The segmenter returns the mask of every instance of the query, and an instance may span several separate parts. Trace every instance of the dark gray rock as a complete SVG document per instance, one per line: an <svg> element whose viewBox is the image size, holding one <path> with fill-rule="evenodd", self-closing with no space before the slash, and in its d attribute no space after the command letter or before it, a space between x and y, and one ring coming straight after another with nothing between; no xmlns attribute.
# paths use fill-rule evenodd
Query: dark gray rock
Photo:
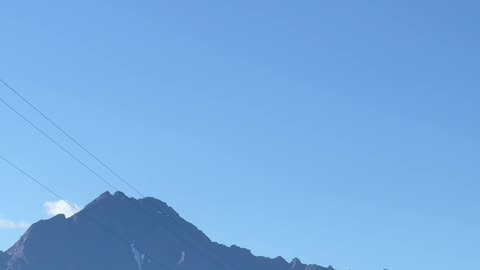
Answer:
<svg viewBox="0 0 480 270"><path fill-rule="evenodd" d="M0 263L7 266L9 270L103 270L107 269L124 270L168 270L172 269L185 270L325 270L334 268L326 268L315 265L304 265L298 258L289 263L280 257L274 259L254 256L249 250L235 246L229 247L213 242L195 226L181 218L173 209L163 202L152 198L136 199L130 198L119 192L112 194L106 192L100 196L75 215L67 219L62 214L47 220L43 220L32 225L16 244L4 253L0 253Z"/></svg>
<svg viewBox="0 0 480 270"><path fill-rule="evenodd" d="M5 265L6 265L9 260L9 258L6 253L2 252L1 250L0 253L0 265ZM0 267L1 269L1 266Z"/></svg>

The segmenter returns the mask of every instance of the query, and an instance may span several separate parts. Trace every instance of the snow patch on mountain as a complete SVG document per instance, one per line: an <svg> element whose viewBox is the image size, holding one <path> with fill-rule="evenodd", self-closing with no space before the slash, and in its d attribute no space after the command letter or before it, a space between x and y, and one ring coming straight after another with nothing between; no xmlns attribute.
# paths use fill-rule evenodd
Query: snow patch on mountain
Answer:
<svg viewBox="0 0 480 270"><path fill-rule="evenodd" d="M177 263L177 265L178 265L182 264L185 260L185 255L186 255L185 251L182 251L181 257Z"/></svg>
<svg viewBox="0 0 480 270"><path fill-rule="evenodd" d="M134 243L133 242L130 246L133 254L134 259L136 262L138 266L139 270L143 270L144 261L145 257L145 254L141 254L136 248Z"/></svg>

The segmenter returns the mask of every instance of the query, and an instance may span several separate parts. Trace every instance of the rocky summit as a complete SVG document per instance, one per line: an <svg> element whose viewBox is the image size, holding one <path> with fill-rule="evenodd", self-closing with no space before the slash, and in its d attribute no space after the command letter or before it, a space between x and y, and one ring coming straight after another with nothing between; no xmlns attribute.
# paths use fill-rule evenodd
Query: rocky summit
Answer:
<svg viewBox="0 0 480 270"><path fill-rule="evenodd" d="M106 192L89 204L81 211L69 218L59 215L47 220L40 221L32 225L16 244L5 252L0 252L0 267L9 270L148 270L305 270L334 270L331 266L327 268L316 265L305 265L297 258L288 263L283 257L271 258L255 256L249 250L235 246L227 246L213 242L199 229L182 218L177 212L162 201L153 198L133 199L120 192L113 194Z"/></svg>

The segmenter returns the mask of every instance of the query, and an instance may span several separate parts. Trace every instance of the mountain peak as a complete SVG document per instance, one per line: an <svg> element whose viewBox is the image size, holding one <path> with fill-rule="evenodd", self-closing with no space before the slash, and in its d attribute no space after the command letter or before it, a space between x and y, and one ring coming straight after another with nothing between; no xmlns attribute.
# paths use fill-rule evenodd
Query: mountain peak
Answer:
<svg viewBox="0 0 480 270"><path fill-rule="evenodd" d="M95 204L103 202L103 201L111 199L114 196L108 191L107 191L103 193L87 205L87 206L91 205L95 205Z"/></svg>
<svg viewBox="0 0 480 270"><path fill-rule="evenodd" d="M101 201L115 198L116 199L123 199L128 198L123 192L119 191L114 192L113 194L109 191L105 191L92 202L99 201Z"/></svg>
<svg viewBox="0 0 480 270"><path fill-rule="evenodd" d="M295 258L291 261L290 266L291 264L291 270L295 270L303 268L301 267L302 263L300 259L296 258Z"/></svg>
<svg viewBox="0 0 480 270"><path fill-rule="evenodd" d="M92 208L94 208L103 205L110 205L110 207L115 206L121 206L123 207L125 205L122 205L122 201L125 201L130 200L132 203L136 199L127 197L123 192L118 191L114 193L113 194L108 191L106 191L99 196L86 206L85 207L81 212L86 210L87 211Z"/></svg>
<svg viewBox="0 0 480 270"><path fill-rule="evenodd" d="M124 193L120 191L116 191L113 195L113 197L120 198L118 199L123 199L128 198Z"/></svg>
<svg viewBox="0 0 480 270"><path fill-rule="evenodd" d="M105 215L109 216L116 214L130 217L148 216L152 217L153 216L162 215L167 217L180 219L179 214L174 209L164 202L152 197L148 197L137 199L133 197L128 197L125 193L118 191L113 194L107 191L103 193L98 197L86 206L83 210L78 213L78 215L93 213L97 215ZM102 213L95 213L100 212Z"/></svg>
<svg viewBox="0 0 480 270"><path fill-rule="evenodd" d="M5 253L0 253L0 263L7 264L12 270L59 269L81 270L85 269L96 270L105 269L128 270L137 269L141 270L160 269L198 270L327 270L325 268L313 265L304 265L297 259L288 264L281 256L274 259L255 256L247 249L236 246L228 247L211 241L205 234L192 224L183 219L175 210L162 201L150 197L139 199L130 198L121 192L105 192L68 220L61 214L50 219L35 223L15 245Z"/></svg>

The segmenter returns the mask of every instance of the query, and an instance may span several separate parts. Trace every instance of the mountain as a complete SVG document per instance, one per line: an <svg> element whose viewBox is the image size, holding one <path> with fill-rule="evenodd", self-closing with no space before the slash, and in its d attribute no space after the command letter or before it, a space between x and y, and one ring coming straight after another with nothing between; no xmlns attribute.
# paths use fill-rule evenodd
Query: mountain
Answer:
<svg viewBox="0 0 480 270"><path fill-rule="evenodd" d="M106 192L89 204L81 211L68 219L63 215L58 215L48 220L42 220L32 225L16 244L4 253L0 252L0 264L9 270L151 270L318 270L334 270L331 266L327 268L315 265L305 265L298 259L288 262L280 257L272 259L254 256L249 250L235 246L228 247L212 241L196 227L182 218L164 202L151 198L136 199L130 198L119 192L112 194Z"/></svg>

